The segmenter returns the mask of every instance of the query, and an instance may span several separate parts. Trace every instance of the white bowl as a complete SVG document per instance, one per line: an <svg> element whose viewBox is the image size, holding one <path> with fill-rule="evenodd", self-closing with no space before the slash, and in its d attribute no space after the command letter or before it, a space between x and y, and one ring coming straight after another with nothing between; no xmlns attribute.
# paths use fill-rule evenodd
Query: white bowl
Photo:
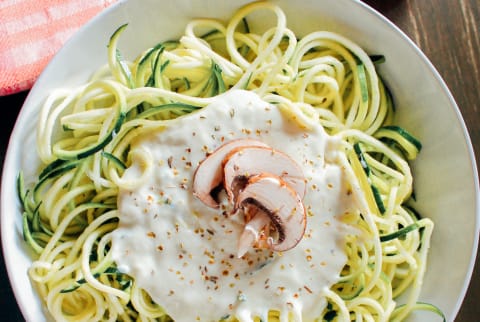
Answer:
<svg viewBox="0 0 480 322"><path fill-rule="evenodd" d="M447 87L426 57L401 31L379 14L359 1L349 0L311 0L293 1L277 1L286 13L288 26L300 35L313 30L331 30L342 34L355 41L371 54L382 54L387 58L380 71L394 95L398 109L398 123L414 130L424 147L414 166L415 188L419 211L434 220L435 227L427 272L420 299L435 304L444 312L448 321L454 320L464 297L473 268L479 233L479 188L477 171L471 144L459 110ZM31 286L26 272L32 260L22 239L21 211L16 192L16 176L21 169L32 174L38 162L35 152L34 132L40 106L52 88L83 83L94 70L106 62L106 45L110 36L117 27L128 22L129 27L120 40L120 47L127 58L133 58L143 50L159 41L178 37L189 19L201 16L227 19L236 8L249 1L202 1L184 0L168 1L146 0L121 1L95 18L75 35L56 56L45 70L31 91L22 109L11 137L4 165L1 198L1 231L5 261L12 286L21 310L28 321L42 321L46 319L40 301ZM422 314L415 314L412 321L422 321Z"/></svg>

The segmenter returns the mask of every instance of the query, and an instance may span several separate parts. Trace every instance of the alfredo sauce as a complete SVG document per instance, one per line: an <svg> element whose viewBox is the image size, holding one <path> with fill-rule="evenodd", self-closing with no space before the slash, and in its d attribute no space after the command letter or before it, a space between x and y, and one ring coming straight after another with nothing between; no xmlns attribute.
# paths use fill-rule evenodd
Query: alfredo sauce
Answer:
<svg viewBox="0 0 480 322"><path fill-rule="evenodd" d="M312 122L304 126L298 120L303 118L294 112L286 113L262 100L252 92L236 90L222 95L207 107L171 122L170 126L139 138L131 148L132 164L125 172L122 180L133 184L121 187L118 200L120 219L119 227L113 232L112 247L114 259L121 271L132 276L137 286L145 289L156 303L160 304L175 321L214 321L234 316L241 321L252 321L255 316L266 322L269 309L281 312L281 320L312 321L325 309L326 301L323 292L336 282L346 261L343 244L347 229L339 218L353 206L352 196L341 167L334 163L338 142L326 134L321 126ZM230 215L230 206L225 195L221 196L221 207L217 209L210 208L192 195L192 182L195 169L207 155L226 142L239 138L253 138L287 154L301 166L307 181L306 193L303 201L307 214L307 226L303 238L293 249L280 253L252 248L241 258L237 258L237 244L245 223L242 214Z"/></svg>

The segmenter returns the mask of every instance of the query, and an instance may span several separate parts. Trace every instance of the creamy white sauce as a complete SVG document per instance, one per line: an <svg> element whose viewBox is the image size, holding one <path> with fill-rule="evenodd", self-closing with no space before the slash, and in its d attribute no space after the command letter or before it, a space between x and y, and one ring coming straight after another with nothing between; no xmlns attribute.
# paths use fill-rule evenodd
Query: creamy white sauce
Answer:
<svg viewBox="0 0 480 322"><path fill-rule="evenodd" d="M112 245L113 256L120 270L133 276L138 286L145 289L166 311L175 321L216 321L226 316L236 316L242 321L248 321L258 315L265 322L269 309L280 310L285 321L289 311L295 320L311 321L321 313L327 303L321 292L337 281L341 270L346 262L343 240L346 229L338 218L354 205L341 167L334 163L337 142L325 133L319 124L307 130L291 118L295 114L284 115L277 107L270 105L251 92L231 91L217 98L214 103L199 111L173 121L171 126L139 139L131 149L152 159L153 169L142 183L134 189L121 189L118 200L120 224L113 234ZM220 210L209 208L192 195L192 178L197 166L210 152L229 140L246 137L258 139L289 155L301 166L308 181L304 204L308 212L307 227L304 237L296 247L280 254L252 248L243 258L236 258L238 239L244 227L242 215L228 216L224 212L229 206L225 199ZM132 166L126 170L123 180L137 180L146 166L140 158L134 158Z"/></svg>

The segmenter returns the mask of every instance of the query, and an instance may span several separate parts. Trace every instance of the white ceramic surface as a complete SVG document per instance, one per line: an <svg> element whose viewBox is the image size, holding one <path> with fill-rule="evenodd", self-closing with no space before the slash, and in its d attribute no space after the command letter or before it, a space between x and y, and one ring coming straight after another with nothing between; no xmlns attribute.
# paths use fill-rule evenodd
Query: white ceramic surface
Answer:
<svg viewBox="0 0 480 322"><path fill-rule="evenodd" d="M419 137L424 147L414 166L415 188L420 213L433 219L436 225L429 260L429 265L421 297L422 301L434 303L444 311L448 321L452 321L457 313L469 282L477 249L479 229L479 198L478 177L472 147L462 117L448 89L428 60L405 35L383 17L359 1L351 0L286 0L278 2L287 14L288 26L300 35L313 30L330 30L343 34L358 43L371 54L384 54L387 62L381 66L381 73L393 93L397 106L399 123ZM12 135L3 169L1 199L1 231L4 255L11 283L23 314L28 321L44 321L46 318L37 296L30 285L26 272L31 260L21 234L21 212L15 189L16 176L21 169L31 174L36 168L34 129L40 105L52 89L82 83L98 67L106 62L106 45L111 34L120 25L128 22L129 26L121 38L120 49L127 58L132 58L148 47L160 41L179 37L186 22L195 17L216 17L227 20L235 8L248 1L209 1L178 0L174 1L132 0L121 1L94 19L72 38L47 67L31 91L20 114ZM412 321L421 321L428 318L420 314L413 316Z"/></svg>

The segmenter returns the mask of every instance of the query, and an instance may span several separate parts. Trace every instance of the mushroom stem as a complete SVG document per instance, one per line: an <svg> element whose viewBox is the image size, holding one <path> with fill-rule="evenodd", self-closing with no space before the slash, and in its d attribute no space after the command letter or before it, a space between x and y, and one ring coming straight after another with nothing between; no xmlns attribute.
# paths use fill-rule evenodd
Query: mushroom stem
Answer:
<svg viewBox="0 0 480 322"><path fill-rule="evenodd" d="M265 227L269 225L270 219L265 213L261 211L257 211L253 219L247 222L241 235L239 240L237 253L237 257L240 258L251 248L255 246L260 238L260 231L264 230Z"/></svg>

